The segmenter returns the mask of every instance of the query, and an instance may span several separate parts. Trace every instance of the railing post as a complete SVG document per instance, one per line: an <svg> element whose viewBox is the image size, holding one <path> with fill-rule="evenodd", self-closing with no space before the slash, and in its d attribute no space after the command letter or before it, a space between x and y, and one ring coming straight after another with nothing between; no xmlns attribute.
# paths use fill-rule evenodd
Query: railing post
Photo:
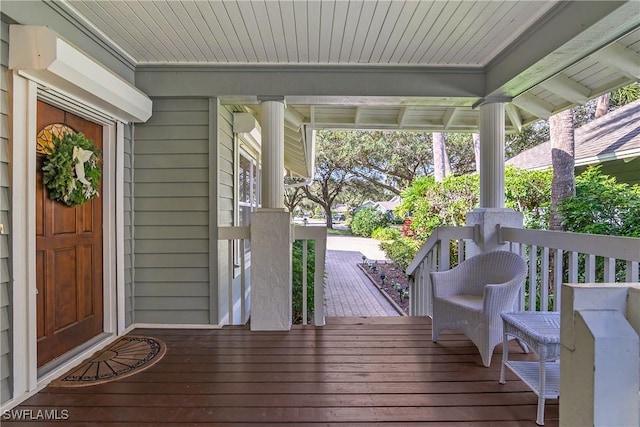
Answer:
<svg viewBox="0 0 640 427"><path fill-rule="evenodd" d="M473 226L480 225L480 235L478 240L470 243L467 252L467 257L496 250L508 250L508 244L499 240L499 235L498 231L500 226L522 228L523 224L523 214L510 209L498 208L478 208L466 214L466 226Z"/></svg>
<svg viewBox="0 0 640 427"><path fill-rule="evenodd" d="M563 285L561 324L561 388L560 425L573 426L583 425L598 426L637 426L640 422L640 409L638 403L638 392L640 385L638 374L638 361L640 357L638 331L633 328L640 328L637 324L633 326L624 316L629 312L640 311L640 299L634 301L629 295L640 290L617 284L606 285L580 284ZM628 307L629 303L637 306Z"/></svg>
<svg viewBox="0 0 640 427"><path fill-rule="evenodd" d="M325 326L325 317L324 302L325 304L324 287L325 259L326 253L326 245L327 241L326 236L326 229L323 237L315 241L315 255L314 290L314 326Z"/></svg>
<svg viewBox="0 0 640 427"><path fill-rule="evenodd" d="M307 301L308 291L307 287L308 285L308 280L307 276L308 272L308 240L304 239L302 242L303 246L302 251L302 324L306 325L308 321L308 305Z"/></svg>

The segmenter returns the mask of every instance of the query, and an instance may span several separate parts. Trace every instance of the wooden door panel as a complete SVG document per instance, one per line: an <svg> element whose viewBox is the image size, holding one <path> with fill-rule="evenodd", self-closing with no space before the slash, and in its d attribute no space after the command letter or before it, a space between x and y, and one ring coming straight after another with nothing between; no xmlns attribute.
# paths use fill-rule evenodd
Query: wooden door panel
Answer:
<svg viewBox="0 0 640 427"><path fill-rule="evenodd" d="M42 154L37 161L36 194L36 248L37 288L38 367L43 365L89 340L103 331L102 234L102 199L98 198L77 207L70 207L50 199L42 180ZM38 106L38 131L50 124L61 123L91 139L98 148L102 149L102 130L101 126L39 101Z"/></svg>
<svg viewBox="0 0 640 427"><path fill-rule="evenodd" d="M93 258L93 245L83 245L77 247L79 266L78 270L79 275L78 279L80 283L89 283L93 282L93 270L91 266L94 261ZM79 319L84 320L88 317L92 316L95 311L93 295L93 288L84 286L80 288L79 303L78 302L79 314Z"/></svg>
<svg viewBox="0 0 640 427"><path fill-rule="evenodd" d="M52 223L52 230L51 234L54 236L68 234L76 234L77 228L77 215L76 208L67 206L61 203L51 203L48 205L52 206L53 210L51 219Z"/></svg>
<svg viewBox="0 0 640 427"><path fill-rule="evenodd" d="M51 297L49 308L53 308L52 313L53 323L50 331L54 333L79 321L76 301L78 300L77 289L76 270L78 266L75 247L69 247L67 248L60 248L52 251L52 273L49 278L51 283L47 283L47 288L52 289L49 293Z"/></svg>

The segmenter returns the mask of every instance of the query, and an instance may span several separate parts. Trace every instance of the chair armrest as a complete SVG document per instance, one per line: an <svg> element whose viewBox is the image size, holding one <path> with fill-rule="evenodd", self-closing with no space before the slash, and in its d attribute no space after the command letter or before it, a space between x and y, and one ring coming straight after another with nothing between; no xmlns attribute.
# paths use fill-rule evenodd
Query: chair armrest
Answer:
<svg viewBox="0 0 640 427"><path fill-rule="evenodd" d="M498 313L502 311L511 311L515 302L519 290L522 284L522 279L518 279L500 284L489 284L485 286L483 294L483 313Z"/></svg>

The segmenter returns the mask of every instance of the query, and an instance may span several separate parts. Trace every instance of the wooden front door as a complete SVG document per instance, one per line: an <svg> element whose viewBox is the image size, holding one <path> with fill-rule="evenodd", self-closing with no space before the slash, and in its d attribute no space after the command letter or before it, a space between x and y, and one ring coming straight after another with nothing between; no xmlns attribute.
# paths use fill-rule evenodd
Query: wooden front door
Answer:
<svg viewBox="0 0 640 427"><path fill-rule="evenodd" d="M98 197L80 206L70 207L50 199L42 178L42 168L43 154L37 154L36 179L36 260L37 282L37 362L40 367L103 332L102 213L102 198ZM52 124L60 124L82 133L94 142L96 147L102 149L102 126L45 103L38 100L37 113L37 133Z"/></svg>

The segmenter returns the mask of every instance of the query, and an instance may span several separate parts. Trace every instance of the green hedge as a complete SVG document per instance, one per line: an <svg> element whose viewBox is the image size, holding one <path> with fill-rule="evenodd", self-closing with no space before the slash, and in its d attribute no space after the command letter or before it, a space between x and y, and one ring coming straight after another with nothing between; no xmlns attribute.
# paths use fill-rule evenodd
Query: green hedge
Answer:
<svg viewBox="0 0 640 427"><path fill-rule="evenodd" d="M303 242L297 239L293 244L292 253L292 299L293 303L292 310L292 324L302 324L303 294L303 264L302 260ZM307 306L308 320L312 319L314 311L314 285L315 263L315 241L308 241L307 272Z"/></svg>

